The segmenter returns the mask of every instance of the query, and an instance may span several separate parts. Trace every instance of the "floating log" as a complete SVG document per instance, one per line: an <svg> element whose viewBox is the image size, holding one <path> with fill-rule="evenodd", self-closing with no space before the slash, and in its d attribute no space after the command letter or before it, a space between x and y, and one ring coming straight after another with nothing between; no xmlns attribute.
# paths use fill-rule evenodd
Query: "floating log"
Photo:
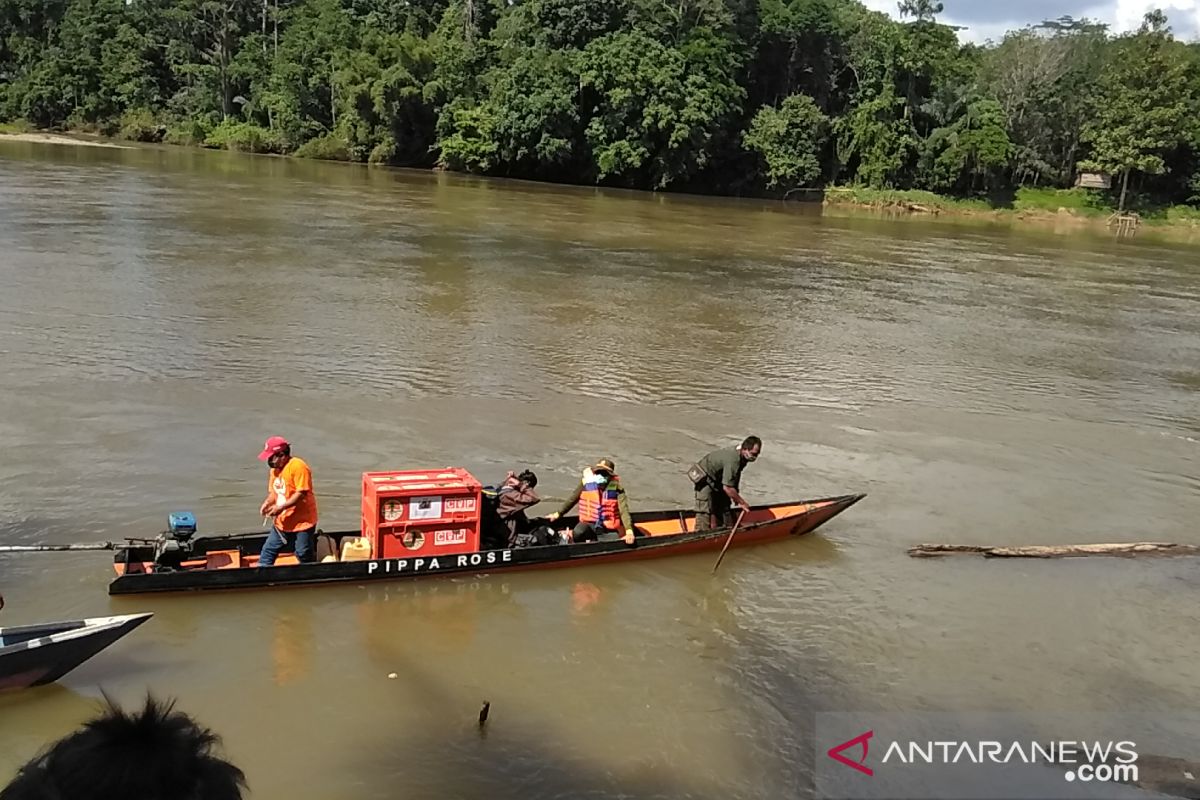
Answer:
<svg viewBox="0 0 1200 800"><path fill-rule="evenodd" d="M81 544L51 545L42 544L34 545L0 545L0 552L35 552L58 551L79 551L112 550L117 546L111 542L99 542L101 543Z"/></svg>
<svg viewBox="0 0 1200 800"><path fill-rule="evenodd" d="M906 552L913 557L934 557L969 554L992 558L1054 558L1096 556L1108 556L1119 557L1200 555L1200 545L1156 542L1134 542L1130 543L1113 543L1058 545L1042 545L999 547L945 544L921 544L911 548Z"/></svg>

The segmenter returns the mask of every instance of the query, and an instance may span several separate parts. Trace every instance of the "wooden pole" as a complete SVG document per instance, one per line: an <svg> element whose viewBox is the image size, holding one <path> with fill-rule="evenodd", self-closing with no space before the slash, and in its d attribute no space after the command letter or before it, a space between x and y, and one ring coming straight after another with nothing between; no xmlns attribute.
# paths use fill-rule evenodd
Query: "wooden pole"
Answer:
<svg viewBox="0 0 1200 800"><path fill-rule="evenodd" d="M1126 543L1075 544L1069 545L1044 545L1001 547L943 544L921 544L907 550L909 556L921 558L969 554L992 558L1052 558L1098 556L1122 557L1153 556L1200 555L1200 545L1154 542L1132 542Z"/></svg>
<svg viewBox="0 0 1200 800"><path fill-rule="evenodd" d="M0 552L35 552L58 551L76 551L109 550L115 549L116 545L111 542L100 542L102 543L84 544L50 545L0 545Z"/></svg>
<svg viewBox="0 0 1200 800"><path fill-rule="evenodd" d="M746 511L743 509L736 520L716 562L713 569L714 576L722 560L733 539L734 535L739 527L745 515Z"/></svg>

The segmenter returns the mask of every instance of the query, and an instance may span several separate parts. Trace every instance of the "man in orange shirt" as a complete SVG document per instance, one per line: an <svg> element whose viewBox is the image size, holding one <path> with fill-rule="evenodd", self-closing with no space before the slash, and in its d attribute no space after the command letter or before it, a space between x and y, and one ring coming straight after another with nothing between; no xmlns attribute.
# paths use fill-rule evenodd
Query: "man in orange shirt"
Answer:
<svg viewBox="0 0 1200 800"><path fill-rule="evenodd" d="M286 439L276 436L268 439L258 459L267 462L270 469L267 496L260 509L260 514L274 518L273 529L260 551L259 566L272 566L278 554L285 545L293 547L298 560L303 563L315 562L315 538L317 522L317 503L313 489L311 469L304 461L291 455L290 446Z"/></svg>

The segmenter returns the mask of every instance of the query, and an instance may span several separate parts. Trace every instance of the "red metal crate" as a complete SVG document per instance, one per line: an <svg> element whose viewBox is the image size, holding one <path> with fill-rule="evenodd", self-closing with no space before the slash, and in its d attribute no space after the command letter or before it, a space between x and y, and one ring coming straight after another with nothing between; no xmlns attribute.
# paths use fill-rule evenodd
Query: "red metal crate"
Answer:
<svg viewBox="0 0 1200 800"><path fill-rule="evenodd" d="M479 549L481 485L467 470L459 468L363 473L362 504L362 532L370 540L374 558L398 558L425 557L475 552Z"/></svg>

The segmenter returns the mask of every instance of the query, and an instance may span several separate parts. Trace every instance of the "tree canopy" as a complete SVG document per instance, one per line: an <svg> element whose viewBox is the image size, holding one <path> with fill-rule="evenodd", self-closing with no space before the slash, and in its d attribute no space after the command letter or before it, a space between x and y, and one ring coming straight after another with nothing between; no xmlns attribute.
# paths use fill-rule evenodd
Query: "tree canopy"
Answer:
<svg viewBox="0 0 1200 800"><path fill-rule="evenodd" d="M554 181L729 193L780 192L835 183L969 195L1003 192L1024 186L1070 187L1081 170L1110 173L1122 203L1129 192L1170 202L1200 202L1200 47L1175 40L1161 12L1150 12L1138 31L1116 36L1094 22L1065 17L1017 30L986 46L960 44L954 29L937 21L944 4L935 0L901 0L896 20L851 0L0 0L0 120L24 119L40 127L95 130L128 138L454 170Z"/></svg>

